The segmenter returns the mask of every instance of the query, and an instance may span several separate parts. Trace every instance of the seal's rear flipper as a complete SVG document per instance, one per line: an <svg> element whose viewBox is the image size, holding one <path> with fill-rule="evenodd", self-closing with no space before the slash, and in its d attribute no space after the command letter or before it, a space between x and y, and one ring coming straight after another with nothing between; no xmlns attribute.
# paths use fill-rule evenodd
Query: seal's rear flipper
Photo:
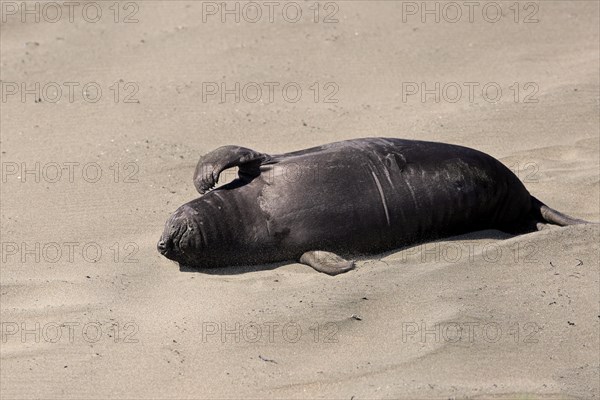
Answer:
<svg viewBox="0 0 600 400"><path fill-rule="evenodd" d="M535 216L538 221L544 223L548 223L563 226L583 224L595 224L588 221L574 218L560 212L549 207L540 201L536 198L532 196L532 206L533 212ZM539 225L537 230L541 230Z"/></svg>
<svg viewBox="0 0 600 400"><path fill-rule="evenodd" d="M348 261L333 253L324 251L308 251L303 254L300 259L300 263L302 263L310 266L316 270L331 275L335 275L346 272L354 268L355 264L354 261Z"/></svg>
<svg viewBox="0 0 600 400"><path fill-rule="evenodd" d="M203 194L212 188L217 182L220 174L223 170L234 167L239 167L239 173L240 177L245 177L258 176L260 172L259 166L273 160L273 157L247 148L236 146L223 146L202 156L197 164L194 176L194 185L199 193Z"/></svg>

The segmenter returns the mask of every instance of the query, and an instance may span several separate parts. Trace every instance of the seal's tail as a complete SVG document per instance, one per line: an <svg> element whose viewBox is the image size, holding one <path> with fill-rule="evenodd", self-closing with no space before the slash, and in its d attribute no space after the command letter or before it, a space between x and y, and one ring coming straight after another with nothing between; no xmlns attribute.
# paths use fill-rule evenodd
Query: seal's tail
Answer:
<svg viewBox="0 0 600 400"><path fill-rule="evenodd" d="M574 218L569 216L549 207L536 198L532 196L532 210L536 215L538 219L545 223L549 223L561 226L575 225L582 224L592 224L592 222Z"/></svg>

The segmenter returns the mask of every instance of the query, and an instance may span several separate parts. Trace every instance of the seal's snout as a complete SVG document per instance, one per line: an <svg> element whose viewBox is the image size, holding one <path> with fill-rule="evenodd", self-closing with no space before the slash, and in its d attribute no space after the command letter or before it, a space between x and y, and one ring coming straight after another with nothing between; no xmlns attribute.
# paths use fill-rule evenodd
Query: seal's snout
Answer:
<svg viewBox="0 0 600 400"><path fill-rule="evenodd" d="M163 235L160 239L157 244L157 249L159 253L168 258L171 258L171 256L175 249L175 247L171 236L163 234Z"/></svg>
<svg viewBox="0 0 600 400"><path fill-rule="evenodd" d="M169 259L173 259L173 258L177 252L177 242L179 235L181 232L180 225L178 222L178 218L172 215L167 222L164 231L159 240L157 244L157 248L158 252Z"/></svg>
<svg viewBox="0 0 600 400"><path fill-rule="evenodd" d="M166 223L164 231L157 244L157 249L160 254L171 260L188 264L193 261L192 255L198 253L200 241L200 231L197 223L195 220L196 212L185 205L174 212Z"/></svg>

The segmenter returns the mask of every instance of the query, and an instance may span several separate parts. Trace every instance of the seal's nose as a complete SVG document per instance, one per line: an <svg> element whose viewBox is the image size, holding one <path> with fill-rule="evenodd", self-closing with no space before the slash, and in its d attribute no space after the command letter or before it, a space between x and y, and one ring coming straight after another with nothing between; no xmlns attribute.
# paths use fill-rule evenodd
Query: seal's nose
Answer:
<svg viewBox="0 0 600 400"><path fill-rule="evenodd" d="M157 248L160 253L164 254L166 252L167 248L167 246L164 240L160 240L157 245Z"/></svg>

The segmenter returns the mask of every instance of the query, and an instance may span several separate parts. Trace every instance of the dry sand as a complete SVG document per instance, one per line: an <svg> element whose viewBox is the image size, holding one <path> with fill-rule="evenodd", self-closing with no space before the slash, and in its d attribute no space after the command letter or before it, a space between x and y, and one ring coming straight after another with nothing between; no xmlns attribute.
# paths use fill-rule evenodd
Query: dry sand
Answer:
<svg viewBox="0 0 600 400"><path fill-rule="evenodd" d="M518 237L487 231L362 259L355 271L333 278L296 263L216 270L206 273L184 271L157 253L155 246L169 213L197 195L190 179L198 156L223 144L239 144L275 154L333 141L366 136L386 136L441 141L473 147L493 155L514 169L536 197L567 214L599 222L599 7L596 1L520 3L516 24L513 2L501 2L500 22L492 23L496 10L479 4L470 23L466 6L461 21L452 24L453 10L446 8L439 23L406 13L422 3L346 1L320 5L316 24L310 2L295 2L304 12L299 23L285 21L278 6L271 24L264 3L259 23L248 8L238 24L207 13L215 3L140 1L121 5L116 24L113 2L92 3L86 10L91 21L96 4L104 11L99 23L88 22L82 15L83 1L74 11L72 23L64 4L62 18L54 24L55 10L39 2L41 22L20 20L20 3L2 2L1 76L5 98L1 103L2 213L1 319L2 325L0 394L3 399L198 398L599 398L599 226L556 228ZM203 97L203 84L226 82L228 88L254 82L266 89L257 103L252 88L236 103L233 95ZM418 95L402 97L411 82L432 88L454 82L438 103L430 94L423 103ZM282 98L281 87L290 81L300 86L303 96L295 103ZM92 81L103 91L97 103L87 103L81 89ZM20 92L23 81L30 89L39 81L42 102ZM496 103L482 97L481 89L487 83L491 99L497 83L503 91ZM271 103L265 82L277 82ZM463 87L462 97L453 103L455 85ZM86 88L87 100L96 97L93 83ZM470 100L466 82L478 83ZM65 82L76 82L72 101ZM122 23L131 12L138 23ZM338 22L322 22L330 13ZM55 104L57 85L63 90ZM314 82L320 89L315 103Z"/></svg>

